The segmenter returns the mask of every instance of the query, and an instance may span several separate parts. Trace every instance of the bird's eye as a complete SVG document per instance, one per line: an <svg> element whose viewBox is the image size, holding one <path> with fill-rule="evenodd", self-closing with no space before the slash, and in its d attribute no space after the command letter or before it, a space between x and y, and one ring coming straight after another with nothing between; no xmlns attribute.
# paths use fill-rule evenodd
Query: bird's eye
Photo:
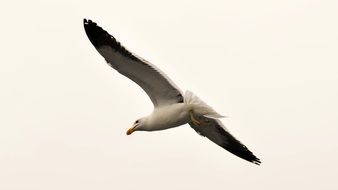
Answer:
<svg viewBox="0 0 338 190"><path fill-rule="evenodd" d="M139 120L136 120L135 124L136 122L136 124L139 123Z"/></svg>

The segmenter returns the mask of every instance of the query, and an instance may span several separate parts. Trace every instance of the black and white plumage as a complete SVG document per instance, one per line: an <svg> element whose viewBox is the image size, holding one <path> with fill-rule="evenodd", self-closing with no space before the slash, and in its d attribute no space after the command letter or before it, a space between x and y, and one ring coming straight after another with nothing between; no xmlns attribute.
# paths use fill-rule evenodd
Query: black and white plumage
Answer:
<svg viewBox="0 0 338 190"><path fill-rule="evenodd" d="M84 28L89 39L100 54L104 57L108 64L122 74L135 82L147 93L154 105L154 111L148 116L138 119L127 132L128 136L135 131L151 131L162 130L179 126L188 123L199 134L206 137L223 148L236 155L248 161L259 165L261 162L251 151L228 132L218 118L223 117L192 93L187 90L184 95L179 89L168 77L152 64L130 52L121 45L115 38L100 27L95 23L90 20L84 19Z"/></svg>

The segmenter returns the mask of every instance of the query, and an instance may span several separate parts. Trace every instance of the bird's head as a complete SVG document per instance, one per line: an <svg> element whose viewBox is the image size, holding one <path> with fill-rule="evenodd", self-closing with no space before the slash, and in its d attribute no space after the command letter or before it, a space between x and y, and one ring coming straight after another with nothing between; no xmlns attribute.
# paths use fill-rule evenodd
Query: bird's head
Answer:
<svg viewBox="0 0 338 190"><path fill-rule="evenodd" d="M138 131L142 130L145 122L145 119L143 118L139 118L141 119L136 120L132 126L132 127L128 129L126 133L127 135L131 135L134 131Z"/></svg>

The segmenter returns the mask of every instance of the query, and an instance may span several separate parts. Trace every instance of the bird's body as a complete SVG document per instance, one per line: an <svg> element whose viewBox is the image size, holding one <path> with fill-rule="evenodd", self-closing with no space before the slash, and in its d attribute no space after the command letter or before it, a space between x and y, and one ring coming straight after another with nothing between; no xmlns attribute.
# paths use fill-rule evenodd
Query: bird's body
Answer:
<svg viewBox="0 0 338 190"><path fill-rule="evenodd" d="M90 20L84 19L84 25L87 36L96 49L105 59L107 63L123 75L127 77L136 83L147 93L154 105L154 110L150 115L136 120L132 127L127 132L128 136L135 131L157 131L180 126L188 123L195 131L201 135L206 137L215 143L232 153L246 160L260 165L260 160L241 143L230 134L225 128L219 118L223 117L199 98L189 91L184 94L179 89L166 75L155 66L124 48L118 41L95 23Z"/></svg>
<svg viewBox="0 0 338 190"><path fill-rule="evenodd" d="M142 131L154 131L167 129L180 126L189 122L190 122L189 112L190 110L190 106L184 103L176 103L174 104L173 104L157 108L155 108L151 114L149 116L145 117L146 121L146 128Z"/></svg>
<svg viewBox="0 0 338 190"><path fill-rule="evenodd" d="M213 118L219 118L224 117L219 114L209 106L202 101L190 91L187 91L184 96L184 103L176 103L163 106L155 107L152 113L148 116L143 118L146 126L140 130L147 131L151 131L162 130L175 127L191 122L191 117L193 113L196 117L203 116Z"/></svg>

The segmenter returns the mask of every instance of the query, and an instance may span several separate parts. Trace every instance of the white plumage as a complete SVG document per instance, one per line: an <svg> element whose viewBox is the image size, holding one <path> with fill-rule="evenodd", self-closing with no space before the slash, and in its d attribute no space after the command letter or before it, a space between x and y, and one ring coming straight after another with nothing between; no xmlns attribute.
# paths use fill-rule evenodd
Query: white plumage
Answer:
<svg viewBox="0 0 338 190"><path fill-rule="evenodd" d="M127 50L112 36L92 21L84 19L84 25L87 36L96 49L105 59L107 63L123 75L127 77L136 83L147 93L154 105L154 109L151 114L135 121L133 125L127 132L128 136L135 131L153 131L162 130L175 127L189 123L192 128L201 135L206 137L215 143L232 153L246 160L257 164L261 163L259 159L241 143L228 132L218 118L224 117L188 90L183 96L181 91L166 75L152 64Z"/></svg>
<svg viewBox="0 0 338 190"><path fill-rule="evenodd" d="M191 114L196 115L194 116L199 117L204 116L210 118L218 118L223 117L210 107L201 100L190 91L186 91L184 98L184 103L176 103L167 105L157 106L150 115L142 118L138 123L138 127L134 131L138 130L139 131L151 131L162 130L179 126L191 122Z"/></svg>
<svg viewBox="0 0 338 190"><path fill-rule="evenodd" d="M216 119L220 118L225 117L216 112L213 108L208 105L194 94L191 92L187 90L185 93L184 98L184 103L193 110L193 113L200 116L204 116L210 118Z"/></svg>

